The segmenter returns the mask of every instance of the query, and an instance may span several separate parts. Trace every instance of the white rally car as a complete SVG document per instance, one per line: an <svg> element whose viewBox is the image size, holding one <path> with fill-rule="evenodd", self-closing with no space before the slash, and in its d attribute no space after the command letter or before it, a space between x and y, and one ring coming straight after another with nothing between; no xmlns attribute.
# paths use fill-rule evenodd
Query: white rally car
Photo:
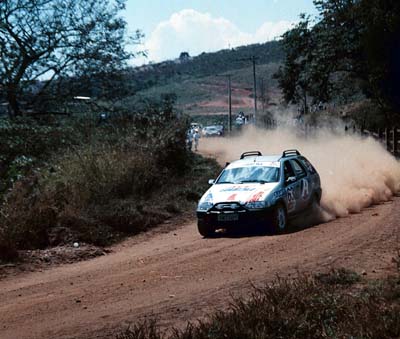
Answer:
<svg viewBox="0 0 400 339"><path fill-rule="evenodd" d="M286 150L280 155L263 156L259 151L246 152L241 155L240 159L227 165L216 180L209 180L211 186L198 202L197 212L199 233L205 237L212 236L216 229L243 226L261 225L265 226L265 230L271 233L283 233L287 228L287 222L288 218L295 216L319 204L322 192L318 173L309 161L296 150Z"/></svg>

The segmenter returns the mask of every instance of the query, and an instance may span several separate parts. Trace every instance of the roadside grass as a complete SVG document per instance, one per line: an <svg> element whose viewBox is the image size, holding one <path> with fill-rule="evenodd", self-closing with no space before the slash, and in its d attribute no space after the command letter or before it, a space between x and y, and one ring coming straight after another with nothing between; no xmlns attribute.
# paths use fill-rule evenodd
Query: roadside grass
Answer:
<svg viewBox="0 0 400 339"><path fill-rule="evenodd" d="M354 271L343 268L337 268L339 269L334 269L327 273L319 273L314 276L315 279L324 284L337 285L351 285L360 281L361 280L361 276L355 272Z"/></svg>
<svg viewBox="0 0 400 339"><path fill-rule="evenodd" d="M233 300L231 304L227 310L214 313L208 316L207 320L189 324L183 329L162 329L158 326L156 321L152 320L134 325L115 337L119 339L211 339L227 338L231 339L262 338L398 338L400 334L400 275L375 282L362 281L353 278L358 274L344 269L339 269L323 274L324 279L318 279L308 276L301 276L292 280L279 278L261 288L254 288L252 293L248 299L241 298Z"/></svg>
<svg viewBox="0 0 400 339"><path fill-rule="evenodd" d="M187 210L194 210L196 202L207 187L207 179L214 177L219 170L219 165L214 161L195 154L188 154L191 165L183 173L177 170L158 167L157 159L146 153L121 153L106 149L92 151L86 150L69 154L60 160L55 171L37 179L38 183L33 185L31 178L18 183L8 197L7 205L3 208L3 222L0 228L0 259L9 260L16 257L18 249L43 248L76 241L103 246L110 244L126 236L141 232Z"/></svg>
<svg viewBox="0 0 400 339"><path fill-rule="evenodd" d="M0 135L8 144L2 146L6 155L0 162L2 168L1 179L9 179L0 204L0 262L18 259L18 250L37 249L70 243L77 241L102 246L110 244L128 235L139 233L187 210L194 210L196 202L207 187L207 180L215 176L221 168L214 160L206 159L187 151L185 142L188 119L176 116L167 97L162 104L149 104L143 113L116 115L103 125L89 119L81 121L67 122L65 126L46 124L42 125L29 121L7 123ZM13 159L23 156L34 160L25 167L18 168L18 175L11 177ZM22 144L33 139L39 140L37 147L27 150ZM74 133L61 144L55 142L67 132ZM18 143L13 142L13 134Z"/></svg>

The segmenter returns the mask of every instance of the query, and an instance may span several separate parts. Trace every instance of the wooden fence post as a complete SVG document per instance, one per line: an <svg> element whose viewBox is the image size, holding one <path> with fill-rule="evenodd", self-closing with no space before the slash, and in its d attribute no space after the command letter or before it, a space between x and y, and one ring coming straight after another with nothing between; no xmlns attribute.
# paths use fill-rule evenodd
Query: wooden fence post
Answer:
<svg viewBox="0 0 400 339"><path fill-rule="evenodd" d="M399 131L397 127L394 127L393 130L393 152L394 156L397 156L399 151L398 145L399 137Z"/></svg>
<svg viewBox="0 0 400 339"><path fill-rule="evenodd" d="M381 142L383 140L383 136L384 134L382 129L380 128L378 128L378 137Z"/></svg>
<svg viewBox="0 0 400 339"><path fill-rule="evenodd" d="M385 128L385 140L386 150L390 152L390 130L389 128Z"/></svg>

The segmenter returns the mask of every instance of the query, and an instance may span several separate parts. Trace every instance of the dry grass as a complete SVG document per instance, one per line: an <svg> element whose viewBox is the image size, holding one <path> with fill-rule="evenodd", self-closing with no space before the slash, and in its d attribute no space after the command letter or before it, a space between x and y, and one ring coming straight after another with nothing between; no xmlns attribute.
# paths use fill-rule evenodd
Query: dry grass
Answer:
<svg viewBox="0 0 400 339"><path fill-rule="evenodd" d="M107 147L99 149L86 149L66 155L58 163L56 169L39 179L29 178L18 183L8 197L7 204L3 207L2 228L3 239L0 237L0 245L4 247L1 256L4 261L16 254L16 249L24 249L41 248L61 244L72 237L78 241L99 245L107 245L128 234L138 233L188 209L194 209L197 201L206 187L208 178L215 176L219 169L218 164L195 155L188 155L190 164L184 173L160 165L157 158L138 151L134 152L119 151ZM63 239L61 233L68 235L68 239ZM32 184L38 180L39 184Z"/></svg>
<svg viewBox="0 0 400 339"><path fill-rule="evenodd" d="M400 334L400 281L398 277L382 281L373 288L367 285L360 290L349 287L354 279L346 279L344 275L354 277L356 273L341 269L324 275L324 280L316 280L310 277L300 277L294 280L278 279L262 288L255 288L249 300L242 299L234 300L228 311L215 313L209 316L209 320L195 324L190 324L183 330L167 330L163 331L158 328L156 322L152 321L136 325L116 336L120 339L207 339L227 338L231 339L262 338L398 338ZM342 285L344 279L346 284ZM338 280L338 271L340 276Z"/></svg>

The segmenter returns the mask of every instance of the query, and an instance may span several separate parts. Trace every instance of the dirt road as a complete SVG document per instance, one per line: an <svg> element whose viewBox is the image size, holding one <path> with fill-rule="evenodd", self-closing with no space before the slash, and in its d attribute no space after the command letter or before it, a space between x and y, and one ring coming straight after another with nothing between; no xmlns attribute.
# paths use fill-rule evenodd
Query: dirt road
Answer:
<svg viewBox="0 0 400 339"><path fill-rule="evenodd" d="M395 268L392 259L398 246L400 217L400 197L394 200L365 210L361 213L288 234L277 236L261 236L221 237L213 239L202 239L197 232L195 222L188 222L172 232L128 240L114 248L111 254L84 262L56 267L44 271L11 276L0 281L0 338L100 338L107 337L131 323L149 316L157 316L163 325L181 325L187 320L193 320L218 307L223 307L231 300L230 295L246 294L250 281L258 285L277 276L295 275L299 272L327 271L331 267L347 267L372 278L385 275Z"/></svg>

